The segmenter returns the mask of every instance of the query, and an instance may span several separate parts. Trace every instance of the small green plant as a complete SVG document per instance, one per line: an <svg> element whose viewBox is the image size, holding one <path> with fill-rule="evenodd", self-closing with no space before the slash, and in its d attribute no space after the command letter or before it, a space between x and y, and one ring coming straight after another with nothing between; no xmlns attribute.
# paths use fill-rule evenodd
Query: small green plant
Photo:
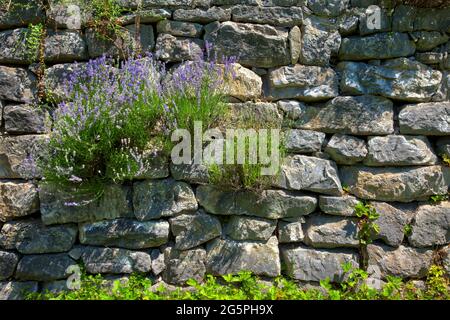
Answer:
<svg viewBox="0 0 450 320"><path fill-rule="evenodd" d="M351 190L349 186L347 185L343 185L342 187L343 191L347 194L350 194L351 192Z"/></svg>
<svg viewBox="0 0 450 320"><path fill-rule="evenodd" d="M403 229L403 232L406 237L407 237L411 236L413 229L412 225L410 224L406 224Z"/></svg>
<svg viewBox="0 0 450 320"><path fill-rule="evenodd" d="M361 245L365 246L371 243L374 234L378 234L380 231L379 225L375 221L379 218L379 214L376 211L374 207L369 204L364 204L363 202L359 202L355 207L355 212L356 216L360 219L358 225L358 238Z"/></svg>
<svg viewBox="0 0 450 320"><path fill-rule="evenodd" d="M449 199L449 195L447 194L442 194L440 195L434 195L430 197L430 202L433 204L437 204L443 201L447 201Z"/></svg>
<svg viewBox="0 0 450 320"><path fill-rule="evenodd" d="M27 57L31 62L35 61L38 57L40 48L44 34L44 26L41 22L37 24L30 24L25 34L25 41Z"/></svg>
<svg viewBox="0 0 450 320"><path fill-rule="evenodd" d="M446 272L442 266L432 265L428 272L426 283L427 283L427 290L426 294L432 299L439 299L441 298L446 299L450 299L449 290L449 285L450 285L448 276L447 276Z"/></svg>
<svg viewBox="0 0 450 320"><path fill-rule="evenodd" d="M443 154L441 155L443 163L447 166L450 166L450 158L447 154Z"/></svg>

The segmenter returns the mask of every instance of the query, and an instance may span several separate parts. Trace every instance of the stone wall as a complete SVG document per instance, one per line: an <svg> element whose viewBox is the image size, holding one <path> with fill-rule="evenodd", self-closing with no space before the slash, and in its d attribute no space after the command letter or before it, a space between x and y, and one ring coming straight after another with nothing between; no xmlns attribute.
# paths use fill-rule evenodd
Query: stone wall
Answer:
<svg viewBox="0 0 450 320"><path fill-rule="evenodd" d="M50 114L34 105L37 97L37 65L32 63L20 37L30 23L46 22L49 27L45 43L45 86L56 101L64 98L61 87L63 77L89 59L103 54L124 55L126 50L97 37L86 22L89 14L74 6L53 6L46 12L34 6L10 12L0 11L0 299L20 298L23 287L33 291L63 288L71 266L82 262L89 273L103 273L112 279L136 272L145 272L152 278L179 285L190 278L202 279L205 274L223 275L246 269L266 278L284 274L302 282L316 282L327 277L338 283L342 276L341 263L360 264L357 224L353 209L359 198L367 200L378 210L381 231L367 250L369 265L378 266L382 280L388 275L421 279L438 255L449 272L450 202L429 203L429 196L447 194L450 181L449 168L442 162L442 155L450 156L450 9L423 9L401 6L392 10L372 0L181 0L177 1L143 0L144 9L140 14L140 37L136 37L135 12L119 19L129 32L127 41L114 42L135 46L138 38L143 49L153 51L159 59L172 63L190 59L210 41L218 54L238 55L238 75L235 86L228 92L231 101L256 112L283 121L289 157L282 167L282 177L277 187L257 194L247 191L232 192L205 184L207 172L203 167L174 166L162 161L141 180L136 180L132 185L108 187L102 199L83 207L69 206L63 191L38 188L40 175L33 158L47 138L51 125ZM380 29L369 29L366 7L372 3L382 6ZM119 0L124 7L136 9L136 0ZM413 230L405 236L405 226Z"/></svg>

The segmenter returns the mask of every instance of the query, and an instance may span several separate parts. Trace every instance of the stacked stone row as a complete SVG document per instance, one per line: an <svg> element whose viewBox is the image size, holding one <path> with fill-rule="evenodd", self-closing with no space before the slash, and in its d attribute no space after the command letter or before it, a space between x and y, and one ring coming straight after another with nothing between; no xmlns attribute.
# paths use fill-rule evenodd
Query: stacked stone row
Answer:
<svg viewBox="0 0 450 320"><path fill-rule="evenodd" d="M75 5L54 5L46 12L34 5L11 12L0 11L0 111L1 118L0 155L0 299L20 298L23 288L33 291L63 289L71 267L82 262L88 273L119 276L142 271L153 278L174 284L182 284L189 278L200 280L208 273L218 275L247 270L264 277L273 277L283 274L303 282L316 282L327 277L338 283L342 277L342 263L350 262L357 267L361 260L354 207L359 200L369 201L380 215L378 222L381 230L367 250L368 262L379 270L374 276L383 279L388 275L417 279L423 278L440 250L441 261L450 272L449 250L450 202L428 203L430 196L448 194L450 170L442 161L442 155L450 157L450 9L423 9L401 6L391 10L383 6L383 1L253 0L188 0L176 1L142 0L140 37L136 37L136 11L118 19L127 32L113 43L100 38L86 23L89 14ZM102 199L83 207L68 204L69 193L38 186L41 175L34 162L51 129L51 119L46 110L35 105L37 90L37 66L22 39L28 24L46 20L49 27L45 42L44 59L47 66L44 79L48 95L56 102L64 99L63 78L91 59L105 54L123 56L136 47L153 52L158 59L172 64L195 58L208 41L219 55L237 56L236 77L226 90L232 107L251 114L262 122L274 121L283 126L285 143L290 155L282 166L278 183L271 189L256 194L249 191L231 191L208 184L208 169L201 166L174 166L162 158L144 175L128 186L108 186ZM372 4L381 6L381 29L369 29L366 7ZM135 11L137 1L119 0L122 6Z"/></svg>

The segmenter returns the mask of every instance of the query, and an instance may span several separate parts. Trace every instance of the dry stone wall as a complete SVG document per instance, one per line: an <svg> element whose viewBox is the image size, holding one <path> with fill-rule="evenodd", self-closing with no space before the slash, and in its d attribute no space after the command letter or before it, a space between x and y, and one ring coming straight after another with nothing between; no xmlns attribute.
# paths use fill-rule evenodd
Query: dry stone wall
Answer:
<svg viewBox="0 0 450 320"><path fill-rule="evenodd" d="M283 274L302 282L316 282L327 277L338 283L342 277L341 263L348 262L358 267L361 259L358 248L357 223L353 208L359 200L368 200L380 214L379 223L381 230L367 250L369 265L378 267L381 279L389 275L418 279L423 278L440 249L444 265L449 271L450 201L429 204L430 196L448 194L450 170L442 161L442 156L450 157L450 8L429 9L400 6L393 9L384 6L385 1L341 0L179 0L175 1L143 0L139 29L135 27L137 1L119 0L120 4L132 11L119 19L128 32L116 41L101 40L87 23L89 14L76 5L51 5L47 12L34 5L11 12L0 11L0 299L20 299L22 290L63 289L71 266L83 263L89 273L102 273L113 279L135 272L144 272L154 279L180 285L190 278L201 280L206 273L218 275L248 270L267 278ZM219 55L237 56L236 79L227 93L235 106L252 110L263 118L283 122L288 156L282 167L281 177L276 188L255 194L249 191L232 192L208 184L208 171L202 166L176 166L160 160L144 177L127 186L108 186L102 199L83 207L67 206L65 191L39 187L40 172L33 160L47 140L51 125L51 115L35 106L38 89L36 59L30 63L29 52L20 37L29 24L45 21L49 24L44 51L46 88L57 102L65 98L61 86L64 78L89 59L105 54L126 57L127 46L135 47L137 38L142 49L154 52L158 59L171 63L192 59L209 42ZM380 28L368 28L367 7L373 4L381 6ZM409 225L413 232L404 234Z"/></svg>

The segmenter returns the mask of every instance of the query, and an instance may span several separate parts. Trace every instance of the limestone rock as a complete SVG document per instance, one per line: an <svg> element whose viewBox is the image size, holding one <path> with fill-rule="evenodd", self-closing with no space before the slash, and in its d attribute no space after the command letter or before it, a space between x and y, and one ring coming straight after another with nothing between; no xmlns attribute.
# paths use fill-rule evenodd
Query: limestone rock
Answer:
<svg viewBox="0 0 450 320"><path fill-rule="evenodd" d="M321 16L334 17L338 16L346 10L349 6L351 0L307 0L307 4L308 8L312 10L315 15Z"/></svg>
<svg viewBox="0 0 450 320"><path fill-rule="evenodd" d="M29 220L21 220L8 222L3 225L0 234L0 246L1 246L7 249L16 249L23 254L31 254L54 253L62 252L70 250L75 242L77 234L77 226L71 225L45 226L40 220L34 219Z"/></svg>
<svg viewBox="0 0 450 320"><path fill-rule="evenodd" d="M195 8L197 9L179 9L174 11L173 16L173 20L187 21L199 23L207 23L217 21L221 22L231 20L231 8L218 7L214 6L207 9Z"/></svg>
<svg viewBox="0 0 450 320"><path fill-rule="evenodd" d="M163 33L170 34L174 36L187 37L200 37L203 30L203 26L199 24L186 22L174 21L167 20L163 20L157 23L157 33Z"/></svg>
<svg viewBox="0 0 450 320"><path fill-rule="evenodd" d="M274 27L267 25L261 25L244 23L226 22L220 23L214 22L206 27L206 31L205 40L212 44L213 52L217 52L219 57L224 56L229 57L233 56L238 57L238 62L245 66L268 68L287 64L291 62L288 38L288 32L281 28Z"/></svg>
<svg viewBox="0 0 450 320"><path fill-rule="evenodd" d="M207 248L207 271L214 275L224 275L234 273L241 271L251 271L256 275L274 277L280 275L281 269L279 258L278 242L276 236L270 238L267 242L240 242L229 240L218 239L209 244Z"/></svg>
<svg viewBox="0 0 450 320"><path fill-rule="evenodd" d="M115 219L125 217L134 217L131 208L131 203L129 198L130 188L124 186L112 185L105 187L102 198L92 201L92 198L83 199L73 198L73 191L69 189L65 190L57 189L49 185L42 185L40 188L40 200L41 204L40 208L43 222L48 225L75 222L75 223L92 221L107 220Z"/></svg>
<svg viewBox="0 0 450 320"><path fill-rule="evenodd" d="M223 94L230 97L235 98L241 101L245 101L257 99L261 96L262 92L262 80L257 74L250 70L241 66L241 65L235 63L231 66L233 74L233 78L225 81L223 90Z"/></svg>
<svg viewBox="0 0 450 320"><path fill-rule="evenodd" d="M148 253L116 248L85 247L84 247L82 250L81 258L86 268L86 271L93 274L104 273L120 274L125 273L127 274L137 272L146 273L151 271L151 258Z"/></svg>
<svg viewBox="0 0 450 320"><path fill-rule="evenodd" d="M48 141L48 136L42 135L23 135L21 136L0 136L0 178L15 179L17 178L26 179L40 178L40 173L35 160L39 157L39 153L44 146Z"/></svg>
<svg viewBox="0 0 450 320"><path fill-rule="evenodd" d="M170 169L172 176L175 180L180 180L195 184L207 184L209 181L209 171L207 166L202 164L176 164L170 163Z"/></svg>
<svg viewBox="0 0 450 320"><path fill-rule="evenodd" d="M0 99L5 100L10 100L15 102L30 103L35 101L36 97L37 87L36 89L37 82L36 77L31 72L21 68L13 68L4 66L0 66Z"/></svg>
<svg viewBox="0 0 450 320"><path fill-rule="evenodd" d="M339 134L335 134L329 141L325 148L325 152L338 164L351 165L363 161L367 155L368 151L367 149L365 140L355 137L347 135Z"/></svg>
<svg viewBox="0 0 450 320"><path fill-rule="evenodd" d="M45 20L45 13L42 7L36 2L31 2L28 0L15 0L8 3L2 3L2 6L9 3L8 10L0 10L0 29L11 29L16 27L27 26L30 24L37 24Z"/></svg>
<svg viewBox="0 0 450 320"><path fill-rule="evenodd" d="M168 34L159 34L156 43L156 57L164 61L176 62L180 62L186 60L193 60L202 54L202 49L204 45L203 40L197 39L176 37L172 35Z"/></svg>
<svg viewBox="0 0 450 320"><path fill-rule="evenodd" d="M0 282L0 300L24 300L27 293L34 293L38 291L38 282L26 281L21 282L17 281L10 281L8 282Z"/></svg>
<svg viewBox="0 0 450 320"><path fill-rule="evenodd" d="M18 255L12 252L9 252L0 250L0 280L4 280L9 278L13 275L17 265L19 259Z"/></svg>
<svg viewBox="0 0 450 320"><path fill-rule="evenodd" d="M4 109L4 113L3 117L5 121L5 129L7 133L12 134L22 134L45 133L49 132L51 127L51 121L48 112L41 107L37 107L30 105L7 105Z"/></svg>
<svg viewBox="0 0 450 320"><path fill-rule="evenodd" d="M447 168L440 166L434 166L411 168L378 168L356 167L341 167L340 170L342 183L348 186L352 194L362 199L385 201L409 202L417 200L426 199L431 195L447 193L449 182L449 173Z"/></svg>
<svg viewBox="0 0 450 320"><path fill-rule="evenodd" d="M28 48L27 49L26 40L29 30L25 28L16 29L0 32L0 62L4 64L27 64L36 60L37 56L37 48L35 51Z"/></svg>
<svg viewBox="0 0 450 320"><path fill-rule="evenodd" d="M364 162L365 165L372 166L397 166L420 165L429 165L436 164L437 158L432 149L430 142L426 137L420 136L411 136L391 135L384 137L369 137L368 142L368 155Z"/></svg>
<svg viewBox="0 0 450 320"><path fill-rule="evenodd" d="M231 121L235 121L237 123L246 123L246 121L251 121L252 123L256 123L262 127L269 128L281 128L283 120L283 116L275 104L266 102L247 102L245 103L232 103L228 104L228 108L230 109L231 113Z"/></svg>
<svg viewBox="0 0 450 320"><path fill-rule="evenodd" d="M331 195L340 195L342 191L341 183L338 176L337 167L334 162L314 157L296 155L292 156L286 157L285 161L281 166L281 170L278 181L278 186L282 188L293 190L303 190L321 193Z"/></svg>
<svg viewBox="0 0 450 320"><path fill-rule="evenodd" d="M370 94L375 95L379 95L397 100L416 102L429 102L438 89L442 80L442 73L432 69L425 65L403 58L393 60L389 60L380 66L370 65L364 63L352 62L341 62L338 66L342 73L342 78L340 88L344 94L357 95Z"/></svg>
<svg viewBox="0 0 450 320"><path fill-rule="evenodd" d="M291 64L295 65L298 61L300 56L301 50L301 31L299 27L295 26L290 30L289 35L289 41L291 57Z"/></svg>
<svg viewBox="0 0 450 320"><path fill-rule="evenodd" d="M399 116L400 128L400 133L405 134L442 135L450 135L450 102L437 102L435 103L425 103L405 106L400 112Z"/></svg>
<svg viewBox="0 0 450 320"><path fill-rule="evenodd" d="M412 34L412 38L413 36L418 51L429 51L433 49L442 44L446 43L449 39L449 37L444 33L439 32L435 31L436 32L430 32L420 31L418 32L413 32Z"/></svg>
<svg viewBox="0 0 450 320"><path fill-rule="evenodd" d="M133 200L135 215L140 221L158 219L162 217L170 217L181 214L196 211L198 207L194 194L190 186L183 182L178 182L170 179L168 180L153 180L138 182L134 183L134 189Z"/></svg>
<svg viewBox="0 0 450 320"><path fill-rule="evenodd" d="M307 216L305 227L305 243L315 248L325 248L348 247L359 247L359 242L357 236L358 231L357 228L357 220L349 218L345 218L336 216L316 215Z"/></svg>
<svg viewBox="0 0 450 320"><path fill-rule="evenodd" d="M248 217L242 216L232 216L226 227L225 232L228 236L234 240L244 240L265 241L269 239L272 235L275 230L277 225L276 220L269 220L261 218Z"/></svg>
<svg viewBox="0 0 450 320"><path fill-rule="evenodd" d="M45 47L44 51L45 61L52 63L56 63L71 62L75 60L86 60L88 57L88 52L86 43L83 37L80 32L76 31L56 31L58 32L51 31L47 36L45 42Z"/></svg>
<svg viewBox="0 0 450 320"><path fill-rule="evenodd" d="M342 268L342 264L346 263L350 263L355 267L359 266L357 254L347 250L326 249L312 249L302 246L297 246L290 245L281 248L282 260L286 266L287 275L297 280L304 281L313 281L318 282L327 278L328 277L333 282L341 282L344 276Z"/></svg>
<svg viewBox="0 0 450 320"><path fill-rule="evenodd" d="M385 279L387 275L405 278L422 278L426 275L432 263L433 250L431 250L408 248L410 247L401 246L395 249L387 246L381 245L371 244L367 246L368 258L368 262L369 266L377 266L380 270L382 279Z"/></svg>
<svg viewBox="0 0 450 320"><path fill-rule="evenodd" d="M108 220L91 223L81 224L79 228L80 232L80 243L90 245L120 247L130 249L139 249L153 247L157 247L168 242L169 234L169 223L166 221L149 221L143 222L127 219L118 219L114 220Z"/></svg>
<svg viewBox="0 0 450 320"><path fill-rule="evenodd" d="M332 196L319 196L319 206L322 212L332 215L343 216L355 216L354 208L359 203L358 199L349 195L339 196L340 197Z"/></svg>
<svg viewBox="0 0 450 320"><path fill-rule="evenodd" d="M11 181L6 181L4 182L0 182L0 222L4 222L13 219L31 215L39 210L39 200L37 188L31 183Z"/></svg>
<svg viewBox="0 0 450 320"><path fill-rule="evenodd" d="M298 192L278 190L267 190L257 193L243 190L239 191L229 191L212 186L198 186L196 195L200 205L209 213L221 215L246 215L272 219L295 217L306 215L314 211L317 206L317 199L311 196L307 196Z"/></svg>
<svg viewBox="0 0 450 320"><path fill-rule="evenodd" d="M357 37L343 38L339 53L339 58L342 60L360 60L381 59L385 59L410 56L414 54L416 49L414 42L410 40L407 34L401 33L376 33L378 34L364 37Z"/></svg>
<svg viewBox="0 0 450 320"><path fill-rule="evenodd" d="M192 279L200 282L203 281L206 270L205 264L206 260L206 251L203 249L194 249L183 251L176 250L169 247L164 252L166 268L163 273L163 278L165 282L181 285L185 285L187 280Z"/></svg>
<svg viewBox="0 0 450 320"><path fill-rule="evenodd" d="M73 266L77 266L76 262L63 252L59 254L31 255L24 256L19 262L16 272L15 277L20 280L49 281L67 278L70 274L68 268Z"/></svg>
<svg viewBox="0 0 450 320"><path fill-rule="evenodd" d="M288 130L285 134L285 147L288 152L299 153L311 153L321 151L322 146L325 140L326 134L321 132L306 130L298 130L294 129L292 130Z"/></svg>
<svg viewBox="0 0 450 320"><path fill-rule="evenodd" d="M290 27L301 25L303 20L303 12L301 7L268 7L250 6L240 5L232 8L232 20L238 22L245 22L277 26Z"/></svg>
<svg viewBox="0 0 450 320"><path fill-rule="evenodd" d="M222 231L220 221L215 217L207 214L201 210L193 214L184 214L170 219L170 226L175 238L175 249L182 250L190 249L198 246L221 235Z"/></svg>
<svg viewBox="0 0 450 320"><path fill-rule="evenodd" d="M61 4L51 3L46 13L47 17L47 23L51 26L56 28L79 30L81 29L84 21L83 13L79 6L74 3L70 4Z"/></svg>
<svg viewBox="0 0 450 320"><path fill-rule="evenodd" d="M172 14L170 10L165 9L161 8L156 8L150 9L139 10L139 12L132 12L120 17L118 22L123 25L130 25L135 24L137 15L139 14L140 23L145 24L149 24L161 21L166 19L170 19Z"/></svg>
<svg viewBox="0 0 450 320"><path fill-rule="evenodd" d="M430 205L426 204L419 206L416 212L412 226L412 232L408 239L410 244L415 247L430 247L438 245L444 245L450 243L450 202L445 201L435 205Z"/></svg>
<svg viewBox="0 0 450 320"><path fill-rule="evenodd" d="M280 243L292 243L303 242L305 237L303 230L304 218L299 218L294 221L280 221L278 225L278 238Z"/></svg>
<svg viewBox="0 0 450 320"><path fill-rule="evenodd" d="M292 99L296 99L310 102L327 100L339 96L338 79L337 75L333 69L329 68L314 66L304 66L298 64L294 66L286 66L269 71L268 80L268 86L266 95L270 100Z"/></svg>

